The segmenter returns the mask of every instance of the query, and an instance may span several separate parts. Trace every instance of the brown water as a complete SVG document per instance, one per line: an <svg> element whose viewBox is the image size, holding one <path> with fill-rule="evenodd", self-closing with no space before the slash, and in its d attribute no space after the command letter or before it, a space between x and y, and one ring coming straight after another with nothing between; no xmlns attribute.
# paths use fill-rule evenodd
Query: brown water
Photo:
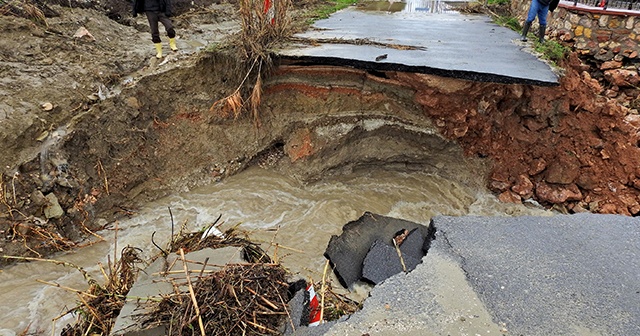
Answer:
<svg viewBox="0 0 640 336"><path fill-rule="evenodd" d="M135 217L118 222L118 250L127 245L143 248L145 257L159 252L152 245L150 239L152 232L156 231L155 242L166 242L171 234L171 223L167 207L171 207L177 227L184 222L189 230L198 230L207 226L222 214L222 231L239 223L239 228L250 232L253 238L263 242L263 246L273 256L275 249L270 242L282 244L276 253L286 267L300 276L320 279L324 262L323 253L331 235L340 233L344 224L357 218L367 211L427 224L433 215L506 215L549 214L541 210L499 203L494 196L482 188L470 186L467 182L479 179L475 175L477 170L472 167L465 174L454 180L421 173L405 173L381 170L371 170L328 178L314 184L303 184L291 178L258 168L252 168L222 182L147 204ZM6 269L0 275L0 336L18 334L31 323L30 331L40 330L44 335L51 335L52 320L74 306L77 298L72 292L35 282L39 279L83 290L88 286L76 270L42 262L20 264ZM106 230L99 233L108 240L74 253L67 253L52 257L80 265L91 271L98 280L103 281L97 272L97 262L106 263L106 256L114 253L114 230ZM73 318L69 314L56 322L56 336Z"/></svg>

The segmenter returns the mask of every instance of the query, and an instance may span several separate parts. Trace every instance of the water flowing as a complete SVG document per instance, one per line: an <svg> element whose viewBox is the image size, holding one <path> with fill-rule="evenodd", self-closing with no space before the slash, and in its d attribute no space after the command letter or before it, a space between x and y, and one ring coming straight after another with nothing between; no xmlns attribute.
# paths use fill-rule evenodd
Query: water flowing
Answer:
<svg viewBox="0 0 640 336"><path fill-rule="evenodd" d="M109 229L99 232L107 241L72 252L52 256L53 259L68 261L85 268L99 281L103 281L97 263L107 264L107 255L113 260L115 252L128 245L143 248L143 257L149 257L159 252L151 243L151 234L155 231L155 242L166 245L171 234L171 220L168 209L172 210L176 232L182 226L190 231L206 229L220 214L223 224L219 227L223 231L235 226L245 231L272 255L277 254L279 260L295 275L320 280L325 260L323 254L331 235L340 234L343 224L358 218L366 211L427 224L434 215L549 215L546 211L501 203L485 189L469 187L463 183L435 175L370 169L346 175L329 177L314 183L306 184L272 171L255 167L231 177L221 182L164 198L146 205L130 218L111 224ZM72 292L41 283L37 279L81 290L87 289L86 282L77 270L45 262L29 262L6 268L0 275L0 301L4 303L0 308L0 335L17 335L31 324L30 332L36 327L44 334L51 335L52 319L65 313L76 305L77 296ZM56 334L73 319L69 314L55 323ZM460 181L472 179L474 173L470 171L466 177L460 176ZM118 228L117 248L114 242L116 224Z"/></svg>

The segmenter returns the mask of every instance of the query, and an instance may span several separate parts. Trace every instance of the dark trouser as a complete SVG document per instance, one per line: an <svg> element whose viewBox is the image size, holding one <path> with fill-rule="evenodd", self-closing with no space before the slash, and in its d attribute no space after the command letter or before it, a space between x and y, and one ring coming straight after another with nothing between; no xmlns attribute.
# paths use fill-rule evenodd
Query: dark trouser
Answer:
<svg viewBox="0 0 640 336"><path fill-rule="evenodd" d="M150 26L151 34L153 43L159 43L161 42L158 22L161 22L164 26L166 31L169 38L174 38L176 34L171 21L164 13L152 11L145 11Z"/></svg>

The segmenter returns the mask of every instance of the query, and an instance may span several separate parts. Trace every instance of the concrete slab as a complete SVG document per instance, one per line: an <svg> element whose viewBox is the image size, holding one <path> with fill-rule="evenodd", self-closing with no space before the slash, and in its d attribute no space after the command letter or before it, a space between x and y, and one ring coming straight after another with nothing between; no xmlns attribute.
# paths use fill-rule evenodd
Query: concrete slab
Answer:
<svg viewBox="0 0 640 336"><path fill-rule="evenodd" d="M337 323L324 335L337 336L359 336L367 334L381 336L477 335L501 335L501 326L493 322L491 315L467 281L464 271L460 268L456 260L444 253L437 251L427 255L414 271L407 274L401 273L390 278L373 288L368 299L364 302L363 309L355 313L345 321Z"/></svg>
<svg viewBox="0 0 640 336"><path fill-rule="evenodd" d="M164 326L158 326L142 325L139 317L148 314L154 306L147 303L158 300L167 295L174 293L173 281L182 293L188 290L182 262L177 254L172 254L165 258L161 257L157 259L144 270L140 272L134 284L127 295L126 301L115 322L110 335L115 336L125 335L130 336L153 336L166 334ZM198 273L204 268L204 272L214 272L219 270L227 264L240 263L245 262L242 256L242 248L230 246L224 248L214 249L208 248L188 253L185 257L189 270L195 271L191 278L192 282L197 281Z"/></svg>
<svg viewBox="0 0 640 336"><path fill-rule="evenodd" d="M158 258L151 264L138 274L138 277L127 295L128 297L115 322L111 332L111 336L125 335L129 333L142 333L142 326L138 325L135 316L151 312L150 307L146 304L150 301L160 299L163 295L167 295L173 293L173 286L168 282L163 281L155 282L161 278L156 274L165 270L165 258Z"/></svg>
<svg viewBox="0 0 640 336"><path fill-rule="evenodd" d="M465 15L457 13L393 13L369 11L365 12L354 8L349 8L333 14L328 19L316 21L312 30L296 35L303 40L321 42L310 45L298 45L277 52L283 59L304 63L351 66L368 70L417 72L476 81L549 86L558 84L558 79L549 66L525 50L518 40L519 34L509 29L495 24L486 15Z"/></svg>

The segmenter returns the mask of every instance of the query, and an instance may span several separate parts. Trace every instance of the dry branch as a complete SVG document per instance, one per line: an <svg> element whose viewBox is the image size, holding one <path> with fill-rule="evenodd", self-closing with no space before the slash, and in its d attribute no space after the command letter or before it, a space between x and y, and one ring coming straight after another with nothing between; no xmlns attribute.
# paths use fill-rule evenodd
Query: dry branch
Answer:
<svg viewBox="0 0 640 336"><path fill-rule="evenodd" d="M183 265L184 273L185 273L191 299L193 303L200 330L202 336L206 336L201 314L195 294L191 281L187 265L187 261L185 259L184 251L181 247L179 251Z"/></svg>

